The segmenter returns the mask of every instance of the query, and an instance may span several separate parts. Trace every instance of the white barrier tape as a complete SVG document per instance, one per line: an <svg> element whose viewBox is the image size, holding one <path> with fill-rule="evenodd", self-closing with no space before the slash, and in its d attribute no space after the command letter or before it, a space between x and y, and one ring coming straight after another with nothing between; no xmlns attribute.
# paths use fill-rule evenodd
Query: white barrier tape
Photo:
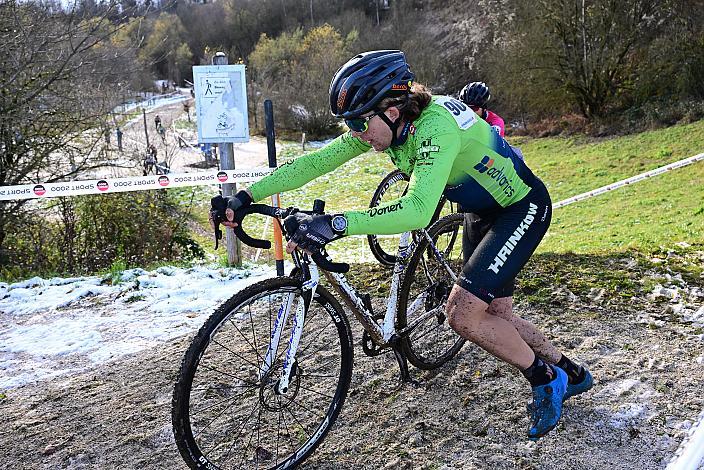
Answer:
<svg viewBox="0 0 704 470"><path fill-rule="evenodd" d="M0 200L8 200L41 198L122 192L217 184L255 181L269 174L273 170L264 166L260 168L212 171L203 172L116 178L107 178L91 180L9 186L0 186Z"/></svg>
<svg viewBox="0 0 704 470"><path fill-rule="evenodd" d="M704 153L702 153L649 171L593 190L569 198L553 204L553 209L559 208L570 204L602 194L607 192L663 173L675 169L680 168L704 159Z"/></svg>
<svg viewBox="0 0 704 470"><path fill-rule="evenodd" d="M232 170L152 176L117 178L109 178L98 180L77 181L61 183L48 183L32 185L0 186L0 200L8 200L92 194L99 194L111 192L122 192L134 190L161 189L167 187L176 187L254 181L273 171L268 168L257 168L245 170ZM553 204L553 209L558 208L605 193L610 191L696 162L704 159L704 153L696 155L602 187L569 198Z"/></svg>

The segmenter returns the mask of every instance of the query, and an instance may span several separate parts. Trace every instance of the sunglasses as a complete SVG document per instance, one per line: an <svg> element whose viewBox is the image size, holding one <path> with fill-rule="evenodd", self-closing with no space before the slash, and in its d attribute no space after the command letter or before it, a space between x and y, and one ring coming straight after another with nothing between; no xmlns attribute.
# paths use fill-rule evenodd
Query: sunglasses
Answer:
<svg viewBox="0 0 704 470"><path fill-rule="evenodd" d="M344 121L348 128L353 131L361 133L366 131L368 128L368 122L374 117L378 115L383 113L383 111L378 111L366 117L361 117L353 119L347 119Z"/></svg>

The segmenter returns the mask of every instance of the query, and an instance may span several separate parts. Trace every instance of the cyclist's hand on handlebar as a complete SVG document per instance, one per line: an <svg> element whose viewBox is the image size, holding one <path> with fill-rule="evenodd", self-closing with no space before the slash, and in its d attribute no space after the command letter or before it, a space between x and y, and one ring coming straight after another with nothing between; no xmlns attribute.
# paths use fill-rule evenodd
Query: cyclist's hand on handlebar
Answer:
<svg viewBox="0 0 704 470"><path fill-rule="evenodd" d="M237 226L237 223L233 222L235 215L235 211L243 207L251 205L253 201L248 192L244 190L240 190L238 193L231 197L227 197L227 206L225 212L225 217L226 219L223 223L223 225L233 228Z"/></svg>
<svg viewBox="0 0 704 470"><path fill-rule="evenodd" d="M209 212L209 221L215 233L215 240L216 244L215 248L217 249L219 240L222 239L222 232L220 229L220 224L233 228L238 225L233 222L234 218L234 211L242 207L246 207L252 203L252 199L246 191L243 190L238 192L235 196L225 198L220 195L211 198L211 208Z"/></svg>
<svg viewBox="0 0 704 470"><path fill-rule="evenodd" d="M291 253L298 247L306 251L313 252L318 252L329 242L343 237L347 226L347 221L344 216L340 215L318 214L309 214L297 212L284 219L284 226L287 233L291 235L291 239L287 245L287 252Z"/></svg>

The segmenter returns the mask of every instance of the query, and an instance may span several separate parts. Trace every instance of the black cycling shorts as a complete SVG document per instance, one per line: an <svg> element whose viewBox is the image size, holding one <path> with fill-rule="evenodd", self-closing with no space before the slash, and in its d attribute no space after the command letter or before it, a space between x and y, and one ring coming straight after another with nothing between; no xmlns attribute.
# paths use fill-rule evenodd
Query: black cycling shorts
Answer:
<svg viewBox="0 0 704 470"><path fill-rule="evenodd" d="M552 213L552 204L547 190L541 181L536 178L533 188L522 200L491 215L481 217L481 222L477 222L475 214L466 214L463 235L463 250L466 254L464 268L456 283L460 286L489 304L496 298L509 297L513 294L515 277L527 262L541 241L550 224Z"/></svg>

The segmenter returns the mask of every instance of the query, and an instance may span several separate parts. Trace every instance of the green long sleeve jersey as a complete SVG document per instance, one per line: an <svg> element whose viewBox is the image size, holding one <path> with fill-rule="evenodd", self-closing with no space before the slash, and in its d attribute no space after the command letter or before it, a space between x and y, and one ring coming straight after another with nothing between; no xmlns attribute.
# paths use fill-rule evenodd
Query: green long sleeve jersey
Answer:
<svg viewBox="0 0 704 470"><path fill-rule="evenodd" d="M348 221L347 235L366 234L394 234L426 227L433 215L442 194L452 201L459 203L464 210L486 215L499 211L521 200L529 191L536 178L520 157L514 154L507 142L494 131L468 107L458 100L445 96L435 96L432 102L410 126L407 138L403 144L385 150L397 168L410 176L409 188L405 196L370 209L348 211L344 213ZM325 147L284 164L272 173L250 187L253 200L259 201L273 194L297 188L318 177L333 170L370 149L370 145L346 132Z"/></svg>

